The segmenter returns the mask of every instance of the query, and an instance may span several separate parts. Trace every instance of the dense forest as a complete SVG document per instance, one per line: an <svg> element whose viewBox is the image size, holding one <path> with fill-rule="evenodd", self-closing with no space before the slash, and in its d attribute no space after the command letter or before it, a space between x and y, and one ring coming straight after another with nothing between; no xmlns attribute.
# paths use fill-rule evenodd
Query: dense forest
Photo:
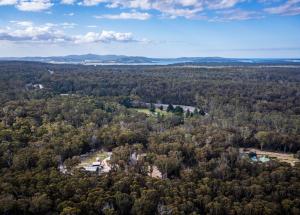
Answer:
<svg viewBox="0 0 300 215"><path fill-rule="evenodd" d="M284 153L292 153L300 159L300 69L296 67L246 66L207 67L187 66L101 66L61 65L27 62L0 62L0 214L142 214L209 214L213 215L232 214L240 215L273 214L300 214L300 162L293 166L275 159L265 163L253 162L250 158L241 156L239 147L248 147ZM97 174L74 168L80 161L80 155L100 149L112 152L112 171L106 174ZM136 101L177 105L188 105L196 107L198 111L188 114L181 111L171 111L166 114L149 115L137 111L131 105ZM157 167L163 175L162 179L148 176L148 168ZM133 164L130 159L133 152L146 155ZM67 172L60 171L60 165L66 166Z"/></svg>

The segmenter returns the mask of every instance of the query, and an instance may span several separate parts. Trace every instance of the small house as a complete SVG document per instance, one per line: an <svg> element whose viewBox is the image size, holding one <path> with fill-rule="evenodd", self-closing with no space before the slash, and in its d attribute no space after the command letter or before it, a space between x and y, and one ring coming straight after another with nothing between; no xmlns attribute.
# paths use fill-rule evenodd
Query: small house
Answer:
<svg viewBox="0 0 300 215"><path fill-rule="evenodd" d="M98 166L98 168L101 164L101 162L97 161L95 162L94 163L93 161L92 166Z"/></svg>
<svg viewBox="0 0 300 215"><path fill-rule="evenodd" d="M83 168L87 171L92 172L98 172L99 170L99 166L86 166Z"/></svg>

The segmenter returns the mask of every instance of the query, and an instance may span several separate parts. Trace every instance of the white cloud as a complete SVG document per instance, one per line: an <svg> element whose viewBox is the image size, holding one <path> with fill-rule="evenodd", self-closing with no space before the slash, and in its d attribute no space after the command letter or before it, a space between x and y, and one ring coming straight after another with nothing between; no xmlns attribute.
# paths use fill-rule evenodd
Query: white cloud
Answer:
<svg viewBox="0 0 300 215"><path fill-rule="evenodd" d="M9 5L15 5L17 2L17 0L0 0L0 6Z"/></svg>
<svg viewBox="0 0 300 215"><path fill-rule="evenodd" d="M61 4L71 5L75 3L77 1L75 0L61 0Z"/></svg>
<svg viewBox="0 0 300 215"><path fill-rule="evenodd" d="M127 19L146 20L155 15L152 14L153 10L159 13L159 17L173 18L182 17L189 19L204 19L206 12L217 13L221 11L237 10L238 14L227 15L228 19L241 19L256 18L256 16L243 11L241 13L240 3L247 4L253 4L254 1L250 0L54 0L0 0L0 6L5 5L15 5L16 8L22 11L42 11L50 9L55 4L59 3L68 5L77 3L78 5L89 6L94 6L101 4L108 8L118 8L121 10L130 9L132 12L119 12L119 14L106 14L95 16L96 18L109 19ZM260 9L256 10L256 13L260 11L265 14L296 15L300 14L300 0L256 0L256 3L261 5ZM64 15L72 16L75 14L73 13L66 14Z"/></svg>
<svg viewBox="0 0 300 215"><path fill-rule="evenodd" d="M184 17L188 19L192 18L196 18L203 17L197 14L203 10L200 6L200 8L191 9L179 8L172 8L164 10L163 15L165 17L173 19L179 17Z"/></svg>
<svg viewBox="0 0 300 215"><path fill-rule="evenodd" d="M124 13L116 14L108 14L97 16L95 16L95 18L102 19L131 19L142 20L146 20L150 18L152 16L148 13L144 13L136 12L128 13L122 12Z"/></svg>
<svg viewBox="0 0 300 215"><path fill-rule="evenodd" d="M112 31L103 31L99 33L92 32L88 32L88 33L84 35L80 35L75 37L74 40L75 43L89 43L102 42L106 43L113 42L129 42L138 41L134 39L132 33L120 33Z"/></svg>
<svg viewBox="0 0 300 215"><path fill-rule="evenodd" d="M199 12L203 11L204 7L203 1L201 0L194 1L188 0L173 0L169 1L152 1L151 8L152 9L160 11L163 15L171 18L182 17L188 18L192 18L196 17Z"/></svg>
<svg viewBox="0 0 300 215"><path fill-rule="evenodd" d="M256 19L260 19L264 17L263 15L255 11L248 11L236 9L232 9L228 10L216 11L217 16L209 20L209 21L216 22L224 22L236 20L243 20Z"/></svg>
<svg viewBox="0 0 300 215"><path fill-rule="evenodd" d="M288 1L276 7L270 7L265 9L265 11L271 14L291 15L296 15L300 14L300 0L288 0Z"/></svg>
<svg viewBox="0 0 300 215"><path fill-rule="evenodd" d="M181 2L179 3L183 6L193 6L197 4L199 2L196 0L181 0L177 2Z"/></svg>
<svg viewBox="0 0 300 215"><path fill-rule="evenodd" d="M238 3L246 0L83 0L82 5L88 6L92 6L97 5L101 3L105 3L106 7L111 8L126 8L144 10L155 10L160 12L164 17L177 18L175 17L195 18L199 16L199 13L206 9L225 9L233 7ZM123 13L118 16L116 15L106 15L106 19L107 18L116 19L123 19L121 18L131 15L128 13ZM105 16L101 16L104 18Z"/></svg>
<svg viewBox="0 0 300 215"><path fill-rule="evenodd" d="M190 17L194 16L203 9L202 5L204 0L83 0L80 5L91 6L97 5L101 3L105 3L106 7L111 8L125 8L145 10L156 10L160 12L166 16L181 16L186 17L186 16ZM125 13L121 16L128 15L130 14ZM117 18L115 15L113 18Z"/></svg>
<svg viewBox="0 0 300 215"><path fill-rule="evenodd" d="M242 0L211 0L207 1L207 6L211 9L223 9L230 8L234 6L238 3L244 1Z"/></svg>
<svg viewBox="0 0 300 215"><path fill-rule="evenodd" d="M39 41L50 42L65 41L65 38L66 39L64 35L61 31L53 29L51 26L36 26L30 25L32 26L22 26L19 28L14 29L12 28L0 29L0 40L17 41Z"/></svg>
<svg viewBox="0 0 300 215"><path fill-rule="evenodd" d="M81 5L88 6L94 6L99 4L102 3L108 2L110 0L82 0L84 1L80 3Z"/></svg>
<svg viewBox="0 0 300 215"><path fill-rule="evenodd" d="M215 12L227 10L235 10L239 13L235 15L233 13L227 18L238 19L246 19L257 18L257 15L252 12L243 11L237 6L241 3L248 4L251 0L83 0L82 4L87 5L96 5L101 3L105 4L109 8L118 8L125 9L123 8L135 9L144 11L151 10L155 10L160 12L163 17L175 18L179 17L192 18L199 18L203 17L202 12L211 11ZM256 0L257 4L261 4L261 9L255 11L255 13L263 12L263 11L274 14L291 15L295 15L300 14L300 0ZM264 7L276 4L280 2L285 2L280 5L276 7L271 7L264 9ZM122 18L121 13L120 16L114 15L110 15L106 18ZM125 12L122 16L127 15Z"/></svg>
<svg viewBox="0 0 300 215"><path fill-rule="evenodd" d="M16 21L12 20L14 21L10 21L10 23L14 23L13 24L21 26L26 27L32 26L34 24L30 21Z"/></svg>
<svg viewBox="0 0 300 215"><path fill-rule="evenodd" d="M11 25L4 28L0 28L0 41L3 40L17 42L44 42L53 43L61 42L78 43L95 43L102 42L100 43L121 42L140 42L144 40L138 40L134 38L132 33L123 33L112 31L93 32L89 32L85 34L81 35L67 35L62 29L73 27L77 24L71 23L58 23L60 24L46 23L41 26L35 26L32 22L26 21L10 21Z"/></svg>
<svg viewBox="0 0 300 215"><path fill-rule="evenodd" d="M154 10L159 11L161 16L166 17L172 18L183 17L190 19L191 18L199 18L203 17L202 12L211 11L216 12L216 11L233 9L236 10L241 10L237 6L241 3L248 4L251 0L82 0L81 5L92 6L100 4L104 4L107 8L119 8L123 9L126 8L135 10L140 10L144 11L149 10ZM263 7L255 12L264 11L272 14L295 15L300 14L300 6L299 4L300 0L256 0L257 3L262 5L260 6ZM126 19L134 14L126 13L122 13L118 15L113 15L109 14L100 16L97 18L122 19ZM253 17L255 18L257 16L252 16L246 12L239 12L235 18L233 13L232 16L233 19L247 19ZM276 4L280 2L285 2L280 5L276 7L271 7L264 9L264 7Z"/></svg>
<svg viewBox="0 0 300 215"><path fill-rule="evenodd" d="M41 11L46 10L52 7L53 5L54 4L49 1L51 0L20 0L16 5L17 8L22 11L32 11L36 12L37 11Z"/></svg>

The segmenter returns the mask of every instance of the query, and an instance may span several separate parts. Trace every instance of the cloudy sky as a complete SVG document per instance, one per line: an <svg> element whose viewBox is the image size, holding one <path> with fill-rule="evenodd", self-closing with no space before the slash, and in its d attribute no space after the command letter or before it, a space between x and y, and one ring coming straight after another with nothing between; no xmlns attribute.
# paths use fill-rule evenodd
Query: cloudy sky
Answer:
<svg viewBox="0 0 300 215"><path fill-rule="evenodd" d="M300 57L300 0L0 0L0 57L15 56L45 56L92 53L99 54L119 54L139 56L164 57L197 56L246 57L263 57L267 58L286 57Z"/></svg>

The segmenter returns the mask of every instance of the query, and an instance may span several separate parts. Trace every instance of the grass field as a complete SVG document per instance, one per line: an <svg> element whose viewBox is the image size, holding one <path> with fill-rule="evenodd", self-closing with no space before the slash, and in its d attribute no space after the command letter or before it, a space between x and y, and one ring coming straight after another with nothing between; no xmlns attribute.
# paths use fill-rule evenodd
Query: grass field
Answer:
<svg viewBox="0 0 300 215"><path fill-rule="evenodd" d="M94 152L93 152L87 155L86 157L82 158L81 163L77 166L80 167L87 166L92 164L92 163L96 161L97 157L101 160L100 161L104 160L105 158L109 157L109 156L108 152L98 151Z"/></svg>
<svg viewBox="0 0 300 215"><path fill-rule="evenodd" d="M163 111L159 109L156 108L155 112L154 113L149 110L150 109L144 108L131 108L134 110L138 112L143 113L149 116L156 116L157 113L160 113L162 115L166 115L164 116L170 115L172 114L166 111Z"/></svg>

